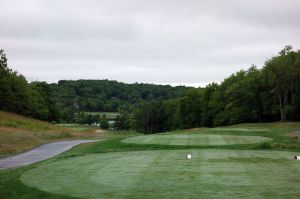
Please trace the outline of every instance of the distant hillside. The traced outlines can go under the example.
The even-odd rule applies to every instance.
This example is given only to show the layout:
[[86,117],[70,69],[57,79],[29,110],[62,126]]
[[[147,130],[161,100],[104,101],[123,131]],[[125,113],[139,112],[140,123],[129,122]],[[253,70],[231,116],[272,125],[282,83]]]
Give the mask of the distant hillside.
[[74,138],[79,137],[90,137],[94,136],[94,132],[92,131],[79,132],[71,129],[41,121],[18,115],[17,114],[0,111],[0,155],[16,153],[29,149],[37,145],[48,142],[58,140]]
[[55,84],[49,84],[45,82],[28,82],[24,76],[16,71],[12,70],[9,66],[4,51],[0,49],[0,110],[8,112],[12,112],[41,120],[61,122],[63,121],[74,122],[74,113],[83,112],[116,112],[121,110],[130,111],[138,104],[155,100],[166,100],[180,97],[190,88],[182,86],[174,87],[166,85],[140,84],[136,83],[132,84],[127,84],[115,81],[103,80],[82,80],[72,81],[62,80]]
[[115,81],[103,80],[62,80],[55,84],[51,84],[57,99],[56,100],[59,104],[67,112],[73,111],[74,112],[84,111],[93,112],[115,112],[121,109],[129,110],[137,104],[143,101],[162,100],[177,98],[183,95],[191,87],[186,87],[182,86],[172,87],[168,85],[140,84],[136,83],[132,84],[128,84]]

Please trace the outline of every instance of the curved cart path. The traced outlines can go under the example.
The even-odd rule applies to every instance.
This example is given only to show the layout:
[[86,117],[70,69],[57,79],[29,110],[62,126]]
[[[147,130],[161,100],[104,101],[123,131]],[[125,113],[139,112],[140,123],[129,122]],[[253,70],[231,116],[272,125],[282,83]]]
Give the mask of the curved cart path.
[[25,152],[12,156],[1,159],[0,160],[0,169],[4,169],[17,167],[31,164],[40,161],[53,157],[61,153],[66,151],[79,144],[84,143],[99,141],[101,140],[75,140],[73,141],[60,141],[42,145]]

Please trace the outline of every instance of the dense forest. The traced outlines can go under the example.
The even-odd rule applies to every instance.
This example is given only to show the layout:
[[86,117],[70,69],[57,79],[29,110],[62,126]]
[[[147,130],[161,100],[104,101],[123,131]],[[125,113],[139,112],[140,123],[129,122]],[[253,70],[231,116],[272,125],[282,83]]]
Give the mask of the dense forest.
[[286,46],[279,54],[266,61],[263,67],[259,70],[256,66],[252,66],[247,70],[242,70],[223,80],[220,84],[212,83],[203,88],[189,90],[184,97],[158,102],[145,103],[138,108],[135,114],[136,127],[140,131],[147,133],[159,132],[164,131],[183,128],[193,128],[201,126],[211,127],[228,125],[232,124],[254,122],[265,122],[284,121],[288,120],[295,121],[300,121],[300,51],[293,51],[291,46]]
[[[28,83],[24,77],[8,67],[6,57],[3,50],[0,51],[0,109],[30,116],[39,119],[60,122],[75,122],[75,116],[84,112],[108,111],[121,113],[115,120],[115,129],[127,129],[132,128],[145,133],[152,133],[185,128],[193,128],[203,126],[210,127],[249,122],[267,122],[293,120],[300,121],[300,51],[293,51],[291,46],[287,46],[276,56],[272,57],[261,67],[252,66],[248,69],[239,71],[219,83],[212,83],[203,88],[176,87],[148,84],[128,84],[106,80],[62,80],[55,84],[48,84],[44,82],[34,82]],[[95,118],[107,126],[107,121],[103,118],[86,115],[91,121]]]
[[80,112],[123,112],[121,111],[132,112],[137,105],[143,102],[150,102],[154,100],[164,100],[181,97],[190,88],[182,86],[172,87],[168,85],[140,84],[136,83],[132,84],[127,84],[115,81],[103,80],[62,80],[55,84],[50,85],[55,94],[55,99],[58,103],[58,106],[61,107],[62,112],[65,113],[68,120],[72,120],[73,114]]
[[18,113],[24,115],[32,117],[38,119],[50,121],[59,121],[61,116],[55,100],[54,99],[54,94],[51,89],[50,85],[45,82],[36,82],[28,83],[25,77],[17,72],[10,69],[7,64],[7,59],[5,54],[3,50],[0,50],[0,110]]

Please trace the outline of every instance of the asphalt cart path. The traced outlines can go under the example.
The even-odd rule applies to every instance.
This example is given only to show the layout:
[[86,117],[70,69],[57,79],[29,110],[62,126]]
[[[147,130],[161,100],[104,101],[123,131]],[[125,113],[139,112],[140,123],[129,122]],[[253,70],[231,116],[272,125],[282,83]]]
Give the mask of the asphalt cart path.
[[92,142],[99,141],[101,140],[75,140],[73,141],[62,141],[41,145],[28,151],[15,155],[0,159],[0,169],[14,168],[16,167],[28,165],[37,162],[47,159],[48,159],[66,151],[79,144]]

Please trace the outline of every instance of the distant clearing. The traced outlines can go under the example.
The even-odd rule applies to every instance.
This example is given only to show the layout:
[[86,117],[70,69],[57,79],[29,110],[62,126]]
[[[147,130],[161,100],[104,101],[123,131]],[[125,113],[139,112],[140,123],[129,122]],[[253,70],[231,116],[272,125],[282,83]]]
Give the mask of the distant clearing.
[[100,115],[100,117],[103,117],[105,115],[106,118],[109,119],[114,119],[119,115],[121,114],[117,112],[84,112],[85,114],[96,115]]
[[138,136],[125,139],[121,142],[127,143],[144,144],[149,144],[172,145],[190,145],[197,146],[222,145],[245,144],[259,143],[261,142],[270,141],[271,139],[267,137],[257,136],[244,136],[232,135],[202,134],[162,134],[158,135],[154,135]]

